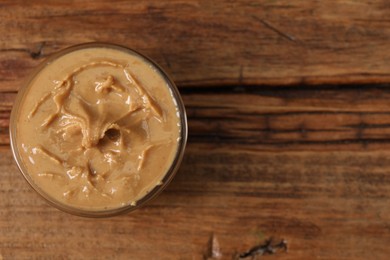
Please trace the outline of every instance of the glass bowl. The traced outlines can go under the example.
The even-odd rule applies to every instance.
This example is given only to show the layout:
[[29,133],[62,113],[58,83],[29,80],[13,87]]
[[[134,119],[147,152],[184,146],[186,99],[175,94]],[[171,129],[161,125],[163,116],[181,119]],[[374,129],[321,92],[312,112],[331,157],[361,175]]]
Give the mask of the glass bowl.
[[[10,135],[11,147],[14,158],[20,171],[32,188],[52,205],[61,210],[68,213],[80,216],[89,217],[105,217],[118,215],[132,211],[140,207],[160,193],[170,182],[179,168],[184,152],[186,144],[188,128],[186,114],[184,105],[177,88],[172,80],[162,68],[151,59],[129,48],[117,45],[106,43],[87,43],[70,47],[62,50],[57,53],[50,56],[38,66],[34,70],[30,75],[26,82],[20,89],[12,109],[10,123]],[[54,198],[42,189],[36,184],[30,175],[21,157],[22,150],[18,148],[17,141],[18,120],[21,108],[27,92],[34,78],[48,65],[54,61],[69,53],[88,48],[109,48],[123,52],[137,57],[150,66],[163,78],[170,90],[180,116],[180,134],[174,159],[171,164],[168,170],[165,174],[160,183],[150,190],[147,194],[137,201],[136,205],[128,204],[124,206],[99,210],[80,208],[69,205],[59,201]]]

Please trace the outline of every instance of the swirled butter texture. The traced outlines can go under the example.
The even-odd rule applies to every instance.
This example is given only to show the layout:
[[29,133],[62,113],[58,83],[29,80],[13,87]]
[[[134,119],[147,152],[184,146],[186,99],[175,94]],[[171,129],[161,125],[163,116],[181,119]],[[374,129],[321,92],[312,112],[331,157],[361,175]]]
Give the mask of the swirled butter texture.
[[153,66],[138,55],[112,48],[95,47],[72,51],[46,65],[30,82],[21,104],[17,125],[17,145],[27,172],[33,181],[42,191],[61,203],[77,208],[97,210],[121,207],[130,204],[134,205],[157,185],[161,185],[162,180],[174,160],[180,138],[180,115],[177,108],[177,104],[166,80]]

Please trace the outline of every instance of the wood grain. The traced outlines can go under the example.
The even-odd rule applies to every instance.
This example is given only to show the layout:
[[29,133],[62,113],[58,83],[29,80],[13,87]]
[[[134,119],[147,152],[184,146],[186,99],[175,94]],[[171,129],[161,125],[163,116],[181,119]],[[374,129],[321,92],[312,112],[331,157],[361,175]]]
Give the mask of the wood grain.
[[272,236],[286,239],[289,244],[288,253],[278,253],[277,259],[386,259],[390,252],[388,247],[390,214],[390,179],[387,173],[390,165],[387,159],[390,155],[389,151],[365,152],[303,152],[287,151],[275,153],[230,149],[222,144],[219,149],[207,150],[195,144],[190,144],[180,171],[166,191],[147,206],[131,214],[108,219],[85,219],[62,213],[49,206],[32,191],[12,163],[11,153],[7,148],[0,151],[0,170],[3,176],[0,180],[1,193],[0,210],[0,251],[4,259],[27,258],[40,259],[77,258],[124,259],[135,256],[139,259],[201,259],[206,254],[210,237],[214,234],[218,239],[224,259],[232,259],[237,252],[243,252]]
[[[278,251],[275,257],[265,255],[263,259],[387,259],[390,254],[390,174],[390,51],[390,3],[385,0],[339,1],[269,0],[251,1],[196,1],[184,0],[162,1],[23,1],[0,1],[0,182],[0,260],[7,259],[210,259],[210,241],[217,240],[223,259],[232,259],[271,238],[288,240],[288,252]],[[91,41],[107,41],[132,47],[148,55],[159,63],[171,74],[178,85],[187,109],[189,125],[189,141],[182,166],[171,184],[158,198],[134,213],[108,219],[86,219],[63,213],[46,204],[26,183],[14,164],[9,146],[8,128],[10,112],[17,92],[27,74],[48,55],[71,45]]]
[[[190,87],[182,89],[181,93],[187,110],[189,126],[189,141],[209,147],[218,147],[223,144],[233,148],[237,147],[257,151],[279,151],[293,150],[300,151],[369,150],[390,149],[390,85],[344,85],[342,86],[312,86],[268,88],[252,86],[242,87],[218,87],[214,88]],[[5,93],[1,95],[4,101],[0,105],[0,145],[9,145],[8,127],[10,112],[15,93]]]
[[183,165],[171,185],[160,197],[144,208],[132,214],[110,219],[92,220],[75,217],[60,212],[45,204],[29,187],[17,170],[12,160],[10,151],[6,146],[1,150],[0,171],[4,174],[0,181],[0,251],[5,259],[30,256],[52,258],[95,258],[98,251],[99,257],[124,259],[135,254],[138,259],[202,259],[207,251],[209,238],[214,234],[218,237],[224,259],[232,259],[239,252],[243,252],[271,237],[284,238],[289,242],[289,252],[277,254],[279,259],[385,259],[390,252],[388,248],[390,212],[387,206],[390,202],[389,126],[390,122],[388,98],[390,94],[389,86],[355,86],[329,87],[325,86],[267,89],[252,86],[247,88],[187,88],[181,92],[188,110],[190,138]]
[[106,1],[86,1],[73,5],[66,1],[1,1],[0,12],[0,77],[2,82],[1,89],[9,91],[18,89],[24,76],[44,57],[65,47],[83,42],[104,41],[122,44],[136,49],[150,56],[163,66],[180,86],[260,84],[275,85],[356,82],[390,82],[390,52],[390,3],[385,0],[355,1],[308,1],[304,0],[250,1],[193,1],[185,0],[163,1],[118,1],[114,4]]

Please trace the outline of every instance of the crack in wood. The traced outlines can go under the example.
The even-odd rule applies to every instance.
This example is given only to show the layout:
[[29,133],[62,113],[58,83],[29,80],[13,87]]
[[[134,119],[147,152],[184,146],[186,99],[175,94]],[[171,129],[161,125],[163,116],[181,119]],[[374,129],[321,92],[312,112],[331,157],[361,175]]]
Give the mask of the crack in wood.
[[291,42],[296,43],[297,43],[297,41],[295,37],[289,34],[285,33],[277,28],[267,21],[258,17],[254,16],[252,16],[254,19],[258,21],[267,28],[278,35],[285,39],[286,39]]
[[277,94],[288,95],[291,93],[309,92],[330,91],[339,91],[348,92],[360,90],[362,91],[375,90],[390,92],[390,83],[366,84],[348,83],[350,84],[323,84],[310,86],[302,84],[300,85],[289,86],[281,85],[277,86],[271,85],[255,85],[251,84],[238,86],[234,84],[232,85],[228,84],[216,86],[209,86],[205,87],[197,86],[189,86],[185,87],[179,85],[181,93],[190,95],[191,94],[204,94],[208,93],[213,94],[224,94],[228,95],[240,93],[251,94],[268,94],[272,93]]
[[342,145],[359,144],[363,145],[370,144],[390,144],[390,138],[376,138],[349,139],[327,140],[322,141],[310,140],[265,140],[264,138],[238,137],[234,135],[221,135],[215,134],[206,133],[202,134],[193,134],[189,135],[189,143],[210,143],[215,142],[219,144],[233,144],[235,143],[243,145],[258,145],[280,147],[289,146],[296,145],[294,146],[305,145],[313,145],[311,146],[322,145],[326,146],[329,145]]
[[36,50],[32,50],[27,48],[6,48],[0,49],[0,52],[24,52],[28,54],[29,54],[32,59],[38,59],[42,56],[43,52],[43,48],[45,47],[46,43],[46,42],[42,41],[44,42],[40,42],[37,47]]

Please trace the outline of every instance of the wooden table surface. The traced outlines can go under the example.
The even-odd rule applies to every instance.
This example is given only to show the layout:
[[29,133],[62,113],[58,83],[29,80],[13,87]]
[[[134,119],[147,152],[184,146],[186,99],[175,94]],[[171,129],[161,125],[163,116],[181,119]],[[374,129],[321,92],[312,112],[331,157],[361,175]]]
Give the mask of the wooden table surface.
[[[345,0],[309,1],[305,0],[211,1],[202,0],[142,1],[26,1],[2,0],[0,8],[0,259],[235,259],[257,245],[260,259],[388,259],[390,252],[390,3],[386,0]],[[27,184],[15,166],[9,146],[8,128],[10,111],[17,92],[27,74],[48,55],[71,45],[91,41],[118,43],[138,50],[154,59],[172,75],[180,90],[187,109],[189,124],[189,140],[183,163],[175,179],[158,198],[134,213],[106,219],[87,219],[60,212],[43,201]],[[287,241],[287,251],[277,245],[282,240]],[[275,249],[275,255],[269,255],[271,249]]]

